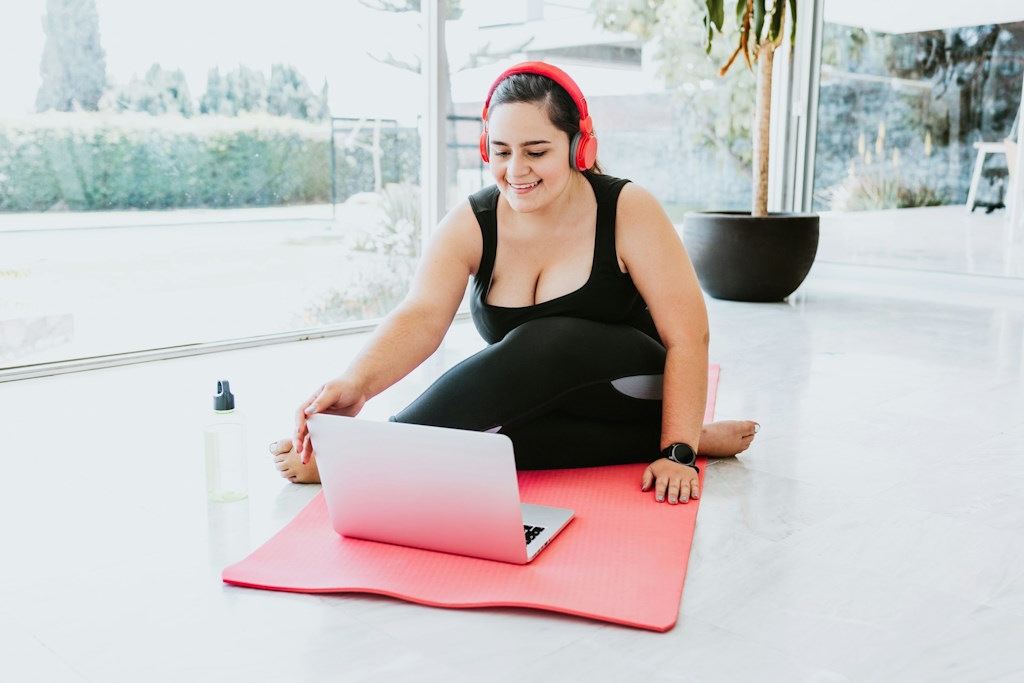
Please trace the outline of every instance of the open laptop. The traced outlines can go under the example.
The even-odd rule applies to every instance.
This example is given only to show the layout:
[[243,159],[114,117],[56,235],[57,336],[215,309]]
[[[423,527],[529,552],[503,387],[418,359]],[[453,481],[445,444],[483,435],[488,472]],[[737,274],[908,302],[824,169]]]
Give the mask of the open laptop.
[[318,414],[306,419],[333,528],[345,536],[520,564],[528,563],[572,520],[573,510],[520,503],[512,441],[505,435]]

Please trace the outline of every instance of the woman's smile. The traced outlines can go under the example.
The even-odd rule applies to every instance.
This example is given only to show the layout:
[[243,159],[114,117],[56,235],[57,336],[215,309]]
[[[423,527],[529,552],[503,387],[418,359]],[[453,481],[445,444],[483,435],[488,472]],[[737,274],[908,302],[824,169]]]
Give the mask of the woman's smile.
[[539,185],[542,181],[538,180],[530,183],[514,183],[508,180],[508,187],[518,194],[525,194],[529,192]]

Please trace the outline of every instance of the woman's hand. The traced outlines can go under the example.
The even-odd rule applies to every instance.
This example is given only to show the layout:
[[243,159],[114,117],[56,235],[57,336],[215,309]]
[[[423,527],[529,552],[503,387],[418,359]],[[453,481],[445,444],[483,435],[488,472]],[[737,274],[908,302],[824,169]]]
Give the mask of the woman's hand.
[[306,420],[308,416],[318,413],[355,417],[366,403],[365,393],[358,384],[344,377],[340,377],[330,381],[320,387],[297,409],[295,417],[296,430],[293,439],[295,449],[301,457],[302,464],[307,464],[313,454]]
[[700,493],[700,487],[698,473],[695,468],[677,463],[665,458],[660,458],[649,465],[645,470],[642,477],[642,491],[648,491],[654,485],[656,501],[661,502],[667,499],[670,504],[681,502],[686,503],[690,498],[699,499]]

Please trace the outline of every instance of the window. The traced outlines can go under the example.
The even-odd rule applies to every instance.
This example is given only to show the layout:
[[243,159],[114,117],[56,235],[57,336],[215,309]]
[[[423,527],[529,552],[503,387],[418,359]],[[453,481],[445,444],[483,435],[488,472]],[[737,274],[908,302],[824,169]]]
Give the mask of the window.
[[[0,368],[282,333],[383,315],[407,288],[419,247],[419,201],[422,35],[419,11],[395,11],[396,3],[325,3],[308,0],[258,8],[227,0],[142,5],[121,0],[30,0],[8,9],[1,31],[3,100],[0,127]],[[752,100],[753,75],[714,76],[725,55],[708,60],[699,46],[698,22],[685,3],[667,14],[637,2],[630,11],[609,0],[516,1],[498,4],[468,0],[447,6],[448,206],[491,181],[478,153],[481,102],[498,71],[522,59],[546,59],[569,70],[586,95],[600,141],[599,159],[607,172],[637,181],[655,193],[677,223],[686,210],[744,208],[749,202],[749,132],[743,107],[730,104]],[[680,40],[664,40],[680,21],[695,27]]]
[[[888,32],[827,21],[824,26],[814,178],[814,209],[819,210],[857,211],[965,203],[977,154],[974,143],[1001,141],[1009,133],[1020,104],[1022,76],[1024,72],[1024,21],[909,32]],[[1006,167],[1003,160],[994,158],[986,166],[978,200],[996,205],[1006,189]]]
[[389,11],[384,3],[328,3],[304,0],[258,6],[233,0],[183,0],[173,3],[136,3],[123,0],[30,0],[5,7],[1,30],[0,117],[0,368],[292,331],[382,315],[404,294],[419,247],[420,83],[421,20],[418,11]]

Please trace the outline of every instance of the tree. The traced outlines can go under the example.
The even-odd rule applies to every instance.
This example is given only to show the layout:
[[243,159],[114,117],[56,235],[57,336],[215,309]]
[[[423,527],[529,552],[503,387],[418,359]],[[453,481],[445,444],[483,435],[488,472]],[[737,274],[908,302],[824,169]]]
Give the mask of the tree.
[[115,90],[111,97],[113,108],[124,111],[140,111],[155,115],[168,114],[180,114],[187,117],[193,114],[193,104],[184,73],[180,69],[172,71],[163,69],[159,64],[153,64],[143,78],[135,77],[126,85]]
[[[960,27],[914,34],[915,44],[913,69],[942,85],[935,97],[941,97],[952,82],[961,87],[970,86],[978,79],[983,84],[989,74],[992,55],[1002,29],[996,23],[980,26]],[[894,72],[907,71],[906,67],[900,64],[890,54],[890,66]]]
[[[495,62],[507,56],[521,52],[534,40],[532,36],[521,43],[496,50],[489,42],[478,48],[468,56],[467,63],[459,67],[456,71],[477,67]],[[421,14],[421,0],[360,0],[361,4],[375,10],[402,14],[409,13]],[[450,67],[447,50],[441,49],[438,78],[443,91],[441,96],[447,103],[447,110],[450,116],[456,112],[451,90]],[[422,70],[421,57],[415,53],[410,62],[397,58],[389,51],[384,58],[368,52],[370,57],[382,63],[421,74]],[[451,21],[458,20],[462,15],[461,0],[442,0],[445,19]],[[447,170],[449,187],[456,187],[458,167],[449,161]],[[449,117],[447,132],[449,143],[457,140],[457,131],[455,121]]]
[[199,101],[199,111],[203,114],[235,116],[242,112],[253,112],[264,111],[276,116],[286,116],[303,120],[316,121],[323,120],[329,116],[326,80],[319,97],[313,93],[303,75],[294,66],[275,63],[272,67],[269,83],[262,72],[243,65],[223,76],[217,67],[209,70],[206,89]]
[[267,111],[268,97],[268,87],[266,78],[262,72],[242,65],[222,77],[218,68],[209,69],[206,90],[200,99],[200,112],[204,114],[216,114],[226,116],[235,116],[242,112],[258,112]]
[[[930,78],[936,86],[934,97],[941,100],[953,85],[949,94],[959,100],[959,119],[957,127],[961,142],[968,142],[971,131],[982,138],[1004,135],[1009,131],[1017,111],[999,97],[1000,108],[993,108],[994,102],[986,102],[986,86],[993,73],[993,62],[1006,64],[1003,69],[995,69],[997,80],[1001,71],[1012,73],[1010,82],[1019,82],[1020,65],[1015,56],[1002,54],[1000,36],[1005,30],[996,23],[978,26],[961,27],[918,33],[908,36],[892,36],[889,43],[894,46],[906,41],[913,42],[912,59],[899,59],[894,49],[887,56],[887,66],[893,74],[906,78]],[[1011,39],[1011,34],[1006,32],[1006,38]]]
[[227,97],[227,86],[226,79],[222,77],[217,66],[208,71],[206,90],[200,99],[199,108],[201,114],[220,115],[233,115],[234,111]]
[[[466,62],[455,71],[482,66],[493,63],[510,55],[523,52],[535,39],[531,36],[520,43],[495,49],[489,42],[477,47],[467,58]],[[421,14],[421,0],[360,0],[363,5],[375,10],[396,13],[410,13]],[[395,57],[390,51],[383,57],[369,53],[369,56],[377,61],[417,73],[422,73],[421,57],[417,54],[413,55],[411,62]],[[461,0],[446,0],[444,7],[446,21],[455,21],[462,17]],[[442,83],[447,91],[449,104],[451,110],[450,83],[448,79],[449,67],[447,60],[447,51],[441,51]]]
[[[797,13],[795,0],[774,0],[768,4],[765,0],[736,0],[735,15],[738,32],[738,45],[726,64],[719,71],[724,76],[736,58],[742,54],[750,71],[754,71],[750,53],[758,64],[755,110],[755,123],[753,129],[753,200],[751,216],[755,217],[767,216],[767,203],[769,156],[769,139],[774,51],[783,41],[787,8],[790,16],[790,48],[794,45]],[[715,34],[721,32],[725,21],[724,0],[703,0],[702,11],[703,34],[702,38],[705,51],[710,55]]]
[[241,112],[259,112],[266,111],[267,107],[268,86],[264,73],[241,64],[237,69],[227,74],[226,97],[231,105],[232,113],[237,114]]
[[751,124],[753,112],[752,97],[756,81],[753,77],[732,79],[727,82],[718,80],[716,62],[724,61],[726,55],[715,48],[715,54],[709,60],[699,34],[692,26],[699,16],[700,4],[686,0],[674,0],[670,2],[652,2],[648,0],[592,0],[596,24],[609,31],[630,33],[653,46],[653,56],[658,63],[658,72],[669,91],[675,94],[677,104],[693,135],[696,143],[715,150],[731,161],[738,170],[748,171],[751,163]]
[[331,117],[329,102],[328,87],[328,83],[325,78],[321,91],[319,102],[319,106],[317,114],[317,119],[322,121],[327,120]]
[[303,120],[318,120],[321,104],[310,88],[306,80],[295,66],[280,64],[274,64],[271,69],[271,73],[268,91],[267,112],[273,115],[290,117]]
[[[766,215],[768,140],[767,136],[770,111],[771,68],[775,47],[781,43],[787,7],[790,11],[790,46],[796,19],[795,0],[736,0],[734,5],[738,44],[727,60],[719,53],[713,54],[715,34],[722,31],[725,18],[725,0],[674,1],[658,3],[647,0],[592,0],[599,23],[606,28],[631,32],[645,40],[655,40],[661,64],[660,71],[670,89],[694,92],[697,80],[710,82],[721,95],[713,97],[708,91],[697,97],[685,97],[696,113],[694,119],[704,134],[703,141],[730,150],[738,143],[752,156],[754,174],[752,215]],[[713,64],[726,62],[717,74],[724,75],[736,58],[742,56],[753,74],[751,51],[760,71],[756,81],[747,74],[730,82],[715,80]],[[696,52],[699,45],[711,60],[697,58]],[[749,162],[745,156],[737,159],[745,168]],[[752,147],[742,140],[752,134]],[[729,132],[723,141],[722,132]]]
[[107,84],[105,53],[101,45],[97,10],[94,0],[47,0],[47,10],[42,22],[45,35],[45,41],[40,67],[42,82],[37,93],[36,110],[71,111],[75,109],[96,110]]

